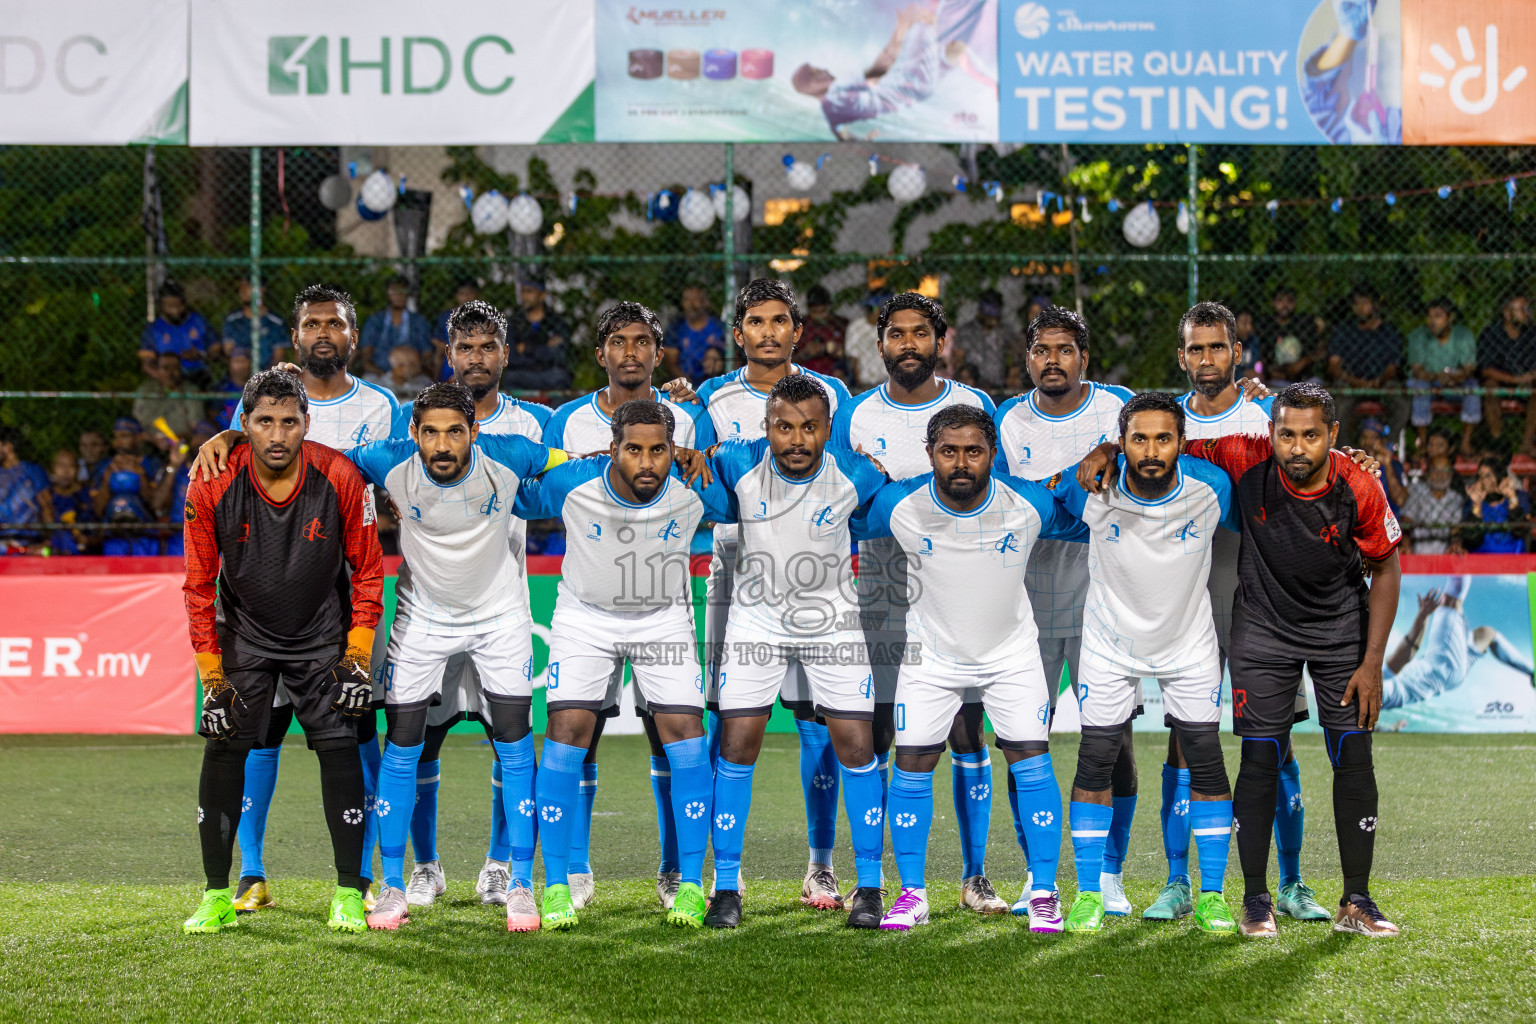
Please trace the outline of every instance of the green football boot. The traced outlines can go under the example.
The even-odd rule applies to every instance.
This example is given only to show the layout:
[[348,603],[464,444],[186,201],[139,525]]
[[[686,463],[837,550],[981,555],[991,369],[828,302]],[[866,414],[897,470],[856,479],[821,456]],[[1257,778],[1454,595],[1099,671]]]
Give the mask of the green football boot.
[[1228,935],[1236,933],[1236,924],[1222,893],[1218,891],[1208,891],[1200,894],[1193,913],[1197,925],[1202,931],[1212,934]]
[[543,893],[542,914],[542,927],[546,929],[563,930],[575,927],[578,923],[577,912],[573,904],[570,887],[566,884],[546,885]]
[[666,917],[667,923],[681,927],[702,928],[707,911],[706,899],[700,886],[695,883],[682,883],[679,887],[673,906],[668,912]]
[[358,889],[338,885],[330,905],[330,914],[328,926],[331,930],[353,933],[361,933],[368,930],[365,907],[362,894]]
[[1083,932],[1098,931],[1102,929],[1105,914],[1102,893],[1085,891],[1078,893],[1067,916],[1064,927],[1066,932]]
[[194,914],[183,923],[184,934],[215,934],[238,926],[238,919],[232,904],[230,889],[205,890],[200,904]]
[[1176,920],[1193,912],[1194,908],[1192,901],[1190,880],[1186,877],[1181,875],[1163,887],[1154,901],[1143,913],[1143,919],[1171,921]]
[[1324,921],[1331,920],[1333,915],[1316,901],[1314,892],[1302,882],[1298,881],[1281,886],[1276,907],[1277,912],[1301,921]]

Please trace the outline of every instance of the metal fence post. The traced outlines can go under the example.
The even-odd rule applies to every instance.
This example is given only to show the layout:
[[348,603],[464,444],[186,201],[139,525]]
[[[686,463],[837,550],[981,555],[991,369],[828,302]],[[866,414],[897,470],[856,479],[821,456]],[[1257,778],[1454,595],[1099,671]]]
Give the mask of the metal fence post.
[[[735,251],[734,216],[734,144],[728,141],[724,146],[724,194],[725,198],[724,209],[723,242],[724,260],[723,295],[726,303],[732,302],[735,290],[734,259]],[[735,368],[735,347],[728,338],[725,345],[724,366],[727,372]]]
[[251,287],[251,359],[253,369],[259,371],[262,367],[261,311],[263,307],[261,279],[262,227],[261,202],[261,147],[250,147],[249,227],[250,233],[249,256],[249,279]]
[[1197,144],[1190,142],[1187,146],[1187,209],[1188,303],[1192,306],[1199,301],[1199,259],[1197,206],[1198,196],[1198,173]]

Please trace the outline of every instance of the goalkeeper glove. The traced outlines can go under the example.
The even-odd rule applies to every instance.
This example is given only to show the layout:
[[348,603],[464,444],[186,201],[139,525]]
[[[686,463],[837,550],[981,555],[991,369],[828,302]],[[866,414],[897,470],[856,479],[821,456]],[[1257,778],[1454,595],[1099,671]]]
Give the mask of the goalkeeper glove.
[[331,672],[331,678],[336,687],[336,694],[331,706],[348,718],[362,716],[372,703],[372,685],[370,671],[370,662],[375,630],[365,628],[354,628],[348,632],[346,650]]
[[195,660],[203,691],[203,698],[198,733],[208,739],[229,739],[236,731],[235,717],[245,712],[245,702],[225,677],[221,655],[217,653],[196,653]]

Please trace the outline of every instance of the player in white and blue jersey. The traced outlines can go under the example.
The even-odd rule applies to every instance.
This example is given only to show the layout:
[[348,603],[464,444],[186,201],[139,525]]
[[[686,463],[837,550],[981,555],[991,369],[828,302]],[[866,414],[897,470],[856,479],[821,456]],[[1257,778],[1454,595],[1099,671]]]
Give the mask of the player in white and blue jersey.
[[[703,383],[697,397],[705,405],[718,440],[754,441],[763,438],[767,396],[775,383],[792,374],[802,374],[817,380],[825,389],[833,415],[850,397],[841,381],[796,366],[791,359],[802,330],[803,318],[792,289],[779,280],[762,278],[751,281],[737,294],[732,333],[746,360],[741,368]],[[835,839],[839,769],[825,726],[808,716],[795,717],[800,746],[800,770],[807,820],[809,859],[800,897],[807,905],[821,909],[840,909],[845,905],[830,861]],[[706,651],[717,652],[723,640],[730,603],[738,533],[736,527],[720,526],[714,530],[713,556],[706,588],[705,629]],[[707,666],[709,690],[715,691],[717,667]],[[797,668],[796,691],[803,693],[806,682]]]
[[532,907],[531,872],[534,840],[533,799],[534,761],[531,733],[532,649],[526,589],[508,542],[512,509],[520,482],[565,461],[565,454],[519,436],[479,436],[471,390],[455,381],[424,388],[413,404],[411,440],[375,442],[346,453],[370,483],[385,489],[400,512],[401,548],[405,557],[397,587],[397,611],[384,668],[387,733],[376,808],[385,885],[368,922],[371,929],[395,930],[409,917],[402,868],[429,708],[440,699],[447,662],[454,654],[470,653],[478,671],[481,698],[489,712],[494,744],[503,768],[503,798],[511,831],[511,889],[507,901],[508,925],[524,920]]
[[[1268,434],[1270,429],[1272,397],[1251,397],[1235,378],[1243,361],[1242,344],[1236,340],[1236,319],[1229,309],[1216,302],[1201,302],[1190,308],[1180,322],[1178,360],[1192,387],[1180,400],[1186,415],[1186,437],[1199,440],[1237,434]],[[1167,883],[1142,916],[1158,920],[1173,920],[1193,910],[1188,864],[1191,824],[1182,809],[1189,806],[1189,773],[1179,752],[1177,735],[1170,734],[1169,755],[1163,767],[1161,815],[1165,852],[1169,865]],[[1280,878],[1276,910],[1298,920],[1329,920],[1332,915],[1317,902],[1311,889],[1303,882],[1300,866],[1305,814],[1299,766],[1292,751],[1287,751],[1280,770],[1274,832]],[[1212,567],[1208,584],[1223,666],[1227,659],[1233,603],[1238,582],[1237,563],[1240,537],[1221,530],[1214,540]],[[1296,697],[1297,721],[1309,717],[1305,688]]]
[[[650,383],[663,353],[664,332],[658,315],[636,302],[618,302],[603,313],[596,326],[596,359],[607,375],[608,385],[584,397],[572,400],[556,409],[545,431],[545,442],[580,454],[609,450],[613,440],[613,414],[631,400],[647,399],[665,403],[673,415],[675,445],[703,451],[714,443],[714,426],[703,405],[696,402],[677,404]],[[596,751],[606,717],[617,714],[624,667],[619,663],[610,688],[610,703],[598,719],[583,767],[582,800],[572,832],[572,851],[568,874],[574,908],[579,911],[593,895],[595,887],[590,861],[591,814],[595,799],[598,769]],[[651,776],[662,850],[657,876],[658,900],[670,911],[680,882],[670,789],[671,777],[660,736],[641,699],[637,703],[651,747]]]
[[1166,723],[1177,737],[1190,775],[1189,817],[1200,860],[1201,892],[1193,911],[1203,931],[1231,935],[1237,928],[1222,893],[1232,826],[1232,794],[1220,747],[1222,668],[1207,587],[1213,541],[1219,527],[1239,529],[1231,482],[1223,470],[1182,454],[1185,412],[1173,395],[1151,393],[1135,396],[1121,409],[1117,475],[1114,487],[1090,497],[1072,472],[1063,473],[1055,493],[1089,527],[1090,579],[1086,605],[1078,692],[1082,737],[1072,795],[1070,820],[1079,891],[1065,923],[1067,931],[1099,931],[1105,914],[1100,884],[1104,848],[1112,817],[1111,776],[1136,706],[1140,679],[1155,678],[1163,691]]
[[[741,529],[732,600],[719,658],[718,700],[721,734],[714,795],[713,840],[716,876],[714,897],[705,923],[714,927],[737,927],[741,917],[740,863],[754,768],[774,700],[824,719],[839,766],[858,879],[847,924],[875,929],[882,914],[883,795],[873,748],[874,695],[867,648],[860,626],[850,568],[850,521],[885,483],[885,475],[861,454],[825,445],[832,415],[826,389],[806,374],[789,374],[774,385],[767,402],[767,437],[756,442],[723,442],[709,462],[716,479],[733,491]],[[797,665],[807,681],[806,692],[794,686]]]
[[[995,405],[985,392],[935,376],[948,325],[941,304],[916,293],[902,293],[883,303],[877,319],[877,339],[889,380],[841,405],[833,421],[832,446],[865,451],[896,480],[926,474],[932,470],[926,451],[928,423],[939,410],[958,404],[983,410],[989,418],[995,414]],[[887,777],[890,746],[896,733],[893,712],[901,651],[907,639],[908,557],[893,538],[883,537],[860,542],[858,584],[862,625],[871,650],[876,691],[875,746],[882,778]],[[1008,913],[1009,904],[998,897],[985,872],[985,857],[990,821],[992,781],[990,754],[982,736],[982,708],[978,702],[964,704],[950,734],[953,798],[962,852],[962,904],[982,913]]]
[[730,493],[718,483],[695,491],[683,482],[675,467],[675,418],[669,404],[638,398],[619,407],[611,416],[610,454],[566,464],[519,489],[515,512],[529,518],[561,518],[567,525],[567,549],[552,626],[546,693],[549,715],[536,790],[546,876],[542,907],[542,926],[562,930],[578,924],[569,877],[573,823],[581,817],[579,789],[599,715],[611,699],[611,681],[629,663],[647,708],[649,728],[658,738],[668,771],[675,867],[681,878],[666,920],[678,926],[701,927],[707,910],[701,874],[709,835],[713,777],[703,725],[704,687],[698,654],[689,569],[690,542],[702,519],[733,520]]
[[[1011,475],[1040,482],[1074,466],[1097,445],[1117,436],[1119,410],[1132,394],[1127,388],[1084,380],[1090,364],[1090,330],[1082,318],[1065,307],[1048,307],[1026,326],[1026,362],[1035,389],[1002,404],[997,415],[999,468]],[[1088,583],[1087,546],[1046,540],[1037,544],[1031,553],[1025,581],[1039,635],[1039,644],[1054,708],[1065,669],[1075,695],[1079,673],[1083,610]],[[1100,880],[1107,914],[1129,914],[1132,908],[1123,891],[1121,868],[1127,848],[1137,800],[1137,774],[1129,732],[1112,780],[1114,816],[1105,856],[1105,877]],[[1016,915],[1028,911],[1029,885],[1013,908]],[[1009,800],[1015,800],[1013,776],[1009,778]]]
[[881,928],[902,931],[927,922],[929,911],[925,877],[926,854],[933,817],[933,773],[963,701],[972,700],[989,715],[1018,793],[1014,813],[1034,884],[1027,907],[1032,931],[1060,932],[1062,920],[1054,881],[1061,839],[1062,803],[1049,755],[1050,701],[1023,574],[1032,546],[1043,537],[1086,539],[1086,531],[1042,485],[991,472],[997,454],[995,427],[988,409],[954,404],[931,416],[924,442],[932,472],[886,485],[872,504],[862,533],[893,538],[917,583],[904,618],[906,641],[915,656],[902,664],[895,698],[896,770],[888,792],[887,808],[902,891],[882,920]]
[[[397,401],[390,392],[345,370],[359,337],[355,309],[349,293],[322,283],[302,289],[294,299],[292,337],[302,381],[309,403],[309,428],[305,438],[342,451],[366,442],[405,436]],[[293,710],[285,689],[278,687],[266,737],[248,756],[240,828],[241,874],[233,904],[237,911],[248,912],[273,906],[264,863],[265,828],[277,779],[282,741],[292,722]],[[211,478],[224,470],[230,448],[245,438],[240,428],[244,411],[237,406],[232,429],[215,436],[201,448],[192,470]],[[380,758],[375,715],[365,714],[359,720],[359,749],[363,760],[366,800],[375,800]],[[366,831],[362,874],[370,883],[368,899],[371,904],[374,831],[371,821]],[[378,629],[371,664],[382,670],[387,629]],[[371,491],[365,497],[371,511],[373,502]]]
[[[446,319],[446,365],[452,379],[468,387],[475,404],[475,420],[480,436],[522,436],[539,443],[552,410],[544,405],[520,401],[498,391],[507,356],[505,318],[493,305],[474,299],[452,310]],[[411,818],[411,842],[415,863],[405,891],[410,906],[429,906],[446,891],[446,880],[437,851],[437,816],[441,747],[451,727],[469,715],[478,719],[490,735],[490,723],[478,699],[480,689],[473,660],[466,652],[451,657],[445,669],[440,703],[429,708],[422,756],[418,763],[416,797]],[[502,798],[502,767],[493,747],[491,775],[491,827],[486,859],[475,885],[485,905],[505,906],[510,878],[510,835]],[[526,602],[526,521],[515,517],[510,520],[509,545],[520,584],[518,592]],[[410,423],[413,402],[401,406],[401,421]],[[375,664],[384,665],[382,654]],[[382,679],[378,688],[382,701]]]

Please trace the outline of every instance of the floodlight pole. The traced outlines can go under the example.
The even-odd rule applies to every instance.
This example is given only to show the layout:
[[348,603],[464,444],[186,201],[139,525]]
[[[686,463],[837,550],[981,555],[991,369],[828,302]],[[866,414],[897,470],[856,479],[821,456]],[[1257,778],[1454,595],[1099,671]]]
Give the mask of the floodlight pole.
[[[724,264],[723,289],[724,302],[728,304],[733,301],[735,289],[734,260],[735,250],[734,217],[734,144],[728,141],[724,146],[724,214],[723,237]],[[727,372],[735,368],[735,346],[728,336],[724,349],[724,367]]]
[[1199,301],[1198,224],[1197,208],[1198,196],[1198,175],[1197,144],[1189,142],[1186,146],[1187,152],[1187,244],[1188,302],[1191,307]]
[[250,176],[249,249],[249,280],[251,287],[250,345],[252,368],[259,371],[262,366],[261,311],[263,307],[261,280],[262,227],[261,204],[261,147],[251,147],[249,157]]

